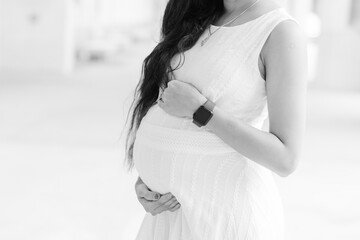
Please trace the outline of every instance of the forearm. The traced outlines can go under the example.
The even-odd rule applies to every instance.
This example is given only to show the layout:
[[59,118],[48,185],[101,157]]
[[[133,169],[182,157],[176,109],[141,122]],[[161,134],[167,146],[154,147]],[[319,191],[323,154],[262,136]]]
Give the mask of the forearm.
[[294,160],[290,150],[287,147],[278,137],[271,133],[260,130],[246,123],[235,118],[226,112],[217,107],[216,106],[213,112],[213,116],[207,125],[207,128],[213,132],[225,142],[237,151],[246,157],[271,170],[281,176],[286,176],[292,172],[294,167]]

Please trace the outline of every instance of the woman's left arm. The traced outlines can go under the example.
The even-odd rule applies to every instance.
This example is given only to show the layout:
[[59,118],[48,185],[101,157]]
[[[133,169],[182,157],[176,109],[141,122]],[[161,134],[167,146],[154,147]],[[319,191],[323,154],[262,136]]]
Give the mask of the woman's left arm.
[[[287,176],[295,170],[298,163],[305,131],[306,101],[307,75],[307,45],[305,36],[297,24],[291,21],[285,21],[277,26],[269,37],[262,51],[262,56],[264,64],[266,68],[266,83],[269,117],[269,132],[265,132],[235,118],[226,112],[217,107],[214,108],[213,115],[207,125],[208,128],[225,142],[246,157],[271,170],[281,176]],[[164,91],[165,100],[160,105],[163,109],[171,114],[179,113],[180,105],[176,106],[176,103],[187,102],[187,105],[193,107],[187,107],[188,112],[192,112],[203,103],[203,96],[197,96],[193,91],[186,95],[186,88],[180,90],[181,84],[176,83],[171,86],[170,92]],[[180,92],[188,97],[181,100],[175,97]],[[188,99],[194,99],[190,102]],[[173,90],[174,87],[178,89]]]
[[305,130],[306,102],[307,74],[307,48],[306,39],[303,34],[298,25],[291,21],[287,21],[278,25],[268,39],[262,52],[263,61],[266,68],[266,87],[268,103],[269,119],[269,132],[265,132],[257,129],[247,124],[234,119],[218,108],[214,108],[214,114],[207,126],[211,130],[236,150],[250,159],[272,170],[281,176],[286,176],[293,172],[297,166],[302,146],[303,138]]

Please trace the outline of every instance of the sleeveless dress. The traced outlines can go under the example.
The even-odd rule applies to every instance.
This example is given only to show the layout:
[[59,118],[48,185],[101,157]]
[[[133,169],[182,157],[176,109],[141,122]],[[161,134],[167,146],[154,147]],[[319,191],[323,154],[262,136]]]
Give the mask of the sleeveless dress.
[[[149,188],[163,194],[171,192],[181,204],[181,208],[174,212],[167,211],[155,216],[146,213],[136,239],[142,240],[283,240],[283,220],[281,200],[271,171],[248,159],[233,149],[205,127],[200,129],[188,119],[175,117],[164,112],[158,105],[154,105],[143,119],[137,133],[134,148],[134,163],[140,177]],[[173,67],[180,66],[173,74],[176,79],[191,83],[206,97],[216,103],[218,107],[226,111],[236,118],[260,130],[268,114],[265,82],[259,73],[258,60],[262,48],[271,32],[280,22],[292,19],[282,7],[271,11],[249,22],[234,27],[224,27],[211,36],[205,45],[201,47],[201,41],[209,35],[207,29],[195,45],[182,56],[177,54],[172,60]],[[208,28],[213,32],[218,27],[212,25]]]

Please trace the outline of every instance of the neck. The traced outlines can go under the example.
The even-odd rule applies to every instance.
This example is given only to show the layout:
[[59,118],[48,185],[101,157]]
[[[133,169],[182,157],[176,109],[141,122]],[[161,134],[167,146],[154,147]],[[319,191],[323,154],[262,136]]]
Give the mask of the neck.
[[245,8],[255,1],[256,0],[223,0],[224,5],[224,9],[226,13],[231,13],[236,11],[240,9],[244,9]]

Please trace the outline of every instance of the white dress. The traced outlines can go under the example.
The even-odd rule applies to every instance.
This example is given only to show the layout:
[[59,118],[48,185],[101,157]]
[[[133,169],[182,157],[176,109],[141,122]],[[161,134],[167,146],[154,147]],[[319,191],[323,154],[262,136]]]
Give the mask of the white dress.
[[[154,105],[143,119],[136,136],[134,148],[134,164],[141,178],[149,188],[162,194],[171,192],[181,204],[181,208],[175,212],[164,212],[156,216],[146,213],[136,240],[283,240],[283,221],[281,201],[272,172],[250,160],[234,150],[214,134],[205,128],[198,128],[189,120],[172,116],[163,111],[158,105]],[[267,13],[247,23],[231,27],[224,27],[218,31],[201,48],[200,43],[208,34],[207,29],[194,47],[184,53],[185,60],[180,68],[174,72],[176,79],[191,83],[220,108],[228,112],[234,117],[260,129],[268,115],[265,82],[259,73],[258,62],[259,55],[266,40],[276,25],[283,21],[292,19],[284,9],[280,8]],[[181,57],[177,55],[172,62],[174,67],[178,65]],[[217,26],[210,26],[211,30],[215,30]]]

